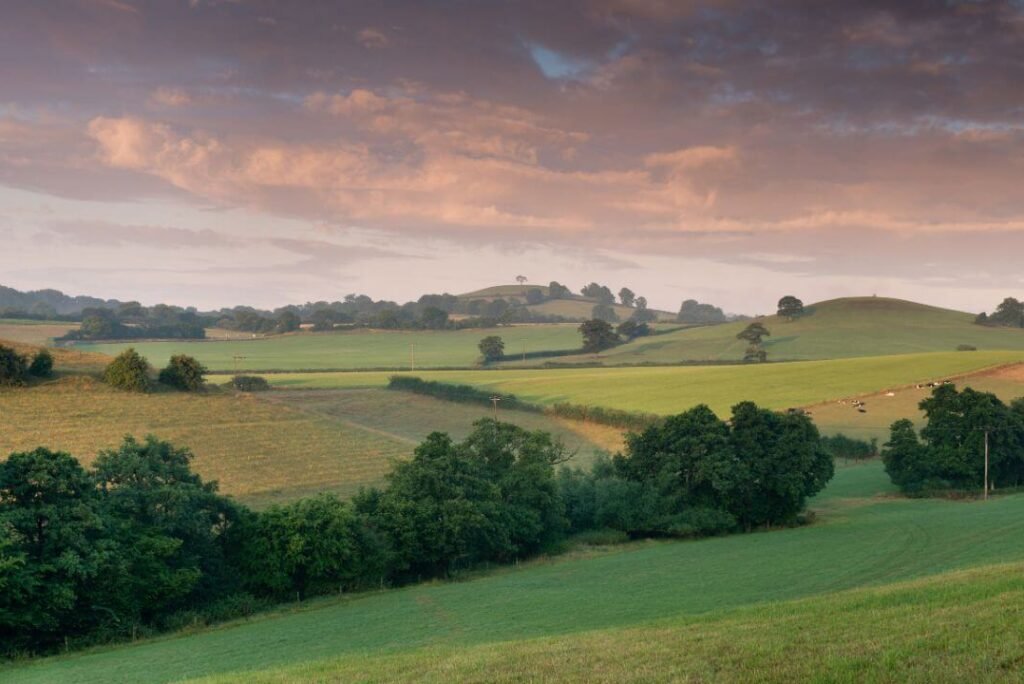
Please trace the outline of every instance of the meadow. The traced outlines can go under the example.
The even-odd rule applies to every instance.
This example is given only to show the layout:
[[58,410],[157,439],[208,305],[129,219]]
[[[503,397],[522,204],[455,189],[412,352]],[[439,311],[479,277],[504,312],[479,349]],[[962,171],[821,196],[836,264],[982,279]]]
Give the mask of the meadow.
[[78,323],[71,323],[47,321],[41,321],[18,319],[0,319],[0,339],[29,345],[46,346],[52,343],[53,338],[61,336],[74,329],[78,329]]
[[[621,655],[607,645],[622,642],[622,666],[610,665],[609,680],[618,672],[642,679],[645,672],[693,676],[753,673],[780,680],[824,664],[851,679],[866,672],[881,675],[902,664],[903,656],[936,674],[997,672],[1001,659],[1020,656],[997,630],[1020,624],[1021,564],[890,587],[884,586],[989,564],[1024,562],[1024,495],[999,497],[988,502],[896,499],[878,461],[839,469],[833,483],[811,503],[819,521],[806,527],[686,542],[646,542],[580,551],[485,574],[469,581],[425,584],[398,590],[321,600],[218,628],[53,658],[0,670],[4,681],[160,682],[207,676],[260,681],[447,678],[492,679],[496,666],[509,680],[536,677],[592,679],[598,664]],[[964,625],[977,625],[990,638],[969,644],[959,632]],[[936,662],[925,657],[948,646],[948,660]],[[578,654],[563,661],[557,656],[569,650]]]
[[193,341],[175,340],[144,342],[93,343],[76,344],[77,349],[115,355],[127,347],[134,347],[155,366],[165,365],[172,354],[184,353],[195,357],[210,369],[222,371],[297,370],[381,368],[396,369],[452,367],[473,367],[479,360],[478,342],[485,336],[498,335],[505,341],[507,354],[520,354],[525,351],[579,349],[582,340],[575,324],[521,325],[490,329],[474,329],[455,331],[384,331],[364,329],[340,332],[318,333],[304,332],[249,340],[227,339]]
[[[808,307],[806,315],[791,321],[773,315],[759,319],[772,334],[764,339],[764,347],[771,360],[805,360],[953,351],[960,345],[973,346],[980,350],[1024,350],[1024,330],[980,326],[973,323],[974,315],[905,301],[884,298],[865,297],[831,300]],[[747,343],[735,337],[750,322],[737,322],[688,329],[654,337],[640,339],[602,353],[560,358],[565,362],[598,360],[606,364],[671,363],[686,360],[741,360]]]
[[[41,446],[67,451],[88,464],[100,450],[116,447],[125,434],[156,436],[191,449],[195,455],[194,469],[205,478],[219,481],[222,491],[256,508],[326,490],[349,496],[362,486],[380,484],[395,459],[408,458],[417,444],[435,429],[449,432],[458,438],[468,434],[474,421],[491,414],[483,407],[449,404],[439,400],[378,389],[349,392],[275,393],[260,395],[235,394],[215,388],[199,395],[167,391],[137,395],[114,390],[90,377],[66,377],[25,389],[0,390],[0,414],[5,424],[0,433],[0,457]],[[597,453],[621,447],[622,432],[609,428],[520,412],[501,418],[530,429],[550,431],[577,455],[574,462],[586,465]]]
[[[568,402],[671,415],[703,402],[722,415],[739,401],[750,400],[768,408],[781,409],[808,405],[938,379],[943,379],[1024,360],[1024,352],[1002,351],[998,352],[952,352],[754,365],[492,370],[488,371],[438,371],[414,373],[425,379],[467,384],[516,395],[525,400],[541,404]],[[276,387],[295,389],[331,389],[383,387],[392,372],[346,373],[271,374],[266,377]]]

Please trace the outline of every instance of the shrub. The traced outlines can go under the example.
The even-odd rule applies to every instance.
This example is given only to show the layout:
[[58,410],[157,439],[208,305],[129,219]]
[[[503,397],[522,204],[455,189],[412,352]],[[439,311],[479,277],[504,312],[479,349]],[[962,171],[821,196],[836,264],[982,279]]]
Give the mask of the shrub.
[[34,355],[27,372],[34,377],[50,377],[52,374],[54,362],[52,354],[47,349],[42,349]]
[[148,391],[151,385],[149,375],[151,369],[147,360],[136,352],[133,348],[128,348],[116,357],[106,368],[103,378],[105,382],[113,387],[129,391],[142,392]]
[[159,372],[159,382],[186,391],[197,391],[202,389],[204,384],[204,375],[208,369],[194,358],[186,355],[176,355],[171,357],[169,364]]
[[956,347],[956,351],[976,351],[977,347],[972,345],[966,344],[961,344]]
[[0,386],[4,385],[13,386],[24,385],[26,381],[28,373],[28,366],[25,358],[19,354],[12,348],[6,346],[0,345]]
[[253,392],[266,391],[270,390],[270,386],[266,379],[259,376],[239,375],[233,377],[228,385],[237,391],[248,392]]

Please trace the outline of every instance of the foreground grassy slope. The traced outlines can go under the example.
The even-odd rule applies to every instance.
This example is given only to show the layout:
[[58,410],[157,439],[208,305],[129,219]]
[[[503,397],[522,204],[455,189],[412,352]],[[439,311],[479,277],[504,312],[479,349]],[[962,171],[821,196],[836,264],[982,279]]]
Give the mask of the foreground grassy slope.
[[857,681],[979,682],[1018,679],[1021,663],[1020,626],[1024,616],[1024,564],[1003,564],[876,588],[854,590],[833,595],[713,614],[707,617],[665,621],[638,628],[601,630],[564,637],[530,639],[459,649],[441,646],[393,656],[356,656],[328,659],[257,672],[234,673],[195,680],[212,684],[216,682],[377,681],[460,682],[529,681],[646,682],[695,681]]
[[[679,412],[699,403],[706,403],[717,412],[725,413],[737,402],[749,399],[769,408],[780,409],[811,404],[976,371],[983,368],[1024,360],[1024,352],[950,352],[940,353],[757,365],[681,367],[655,367],[424,372],[415,374],[427,379],[463,383],[515,394],[530,401],[549,404],[562,401],[667,414]],[[391,373],[270,374],[268,378],[275,386],[291,388],[383,387]]]
[[[394,661],[370,664],[364,657],[392,654],[424,659],[411,670],[431,673],[449,651],[482,644],[554,637],[559,649],[595,630],[647,629],[653,621],[671,620],[676,625],[707,625],[711,635],[720,612],[760,605],[748,616],[780,614],[779,620],[753,621],[745,628],[747,649],[772,630],[775,657],[783,659],[785,644],[798,645],[813,655],[815,629],[843,630],[844,614],[836,613],[823,623],[802,621],[765,604],[902,581],[985,564],[1024,561],[1024,495],[977,502],[893,499],[879,463],[840,469],[833,485],[812,505],[820,511],[820,522],[810,527],[690,542],[650,542],[509,568],[468,582],[431,584],[374,594],[313,602],[300,609],[202,632],[45,660],[0,672],[6,682],[161,682],[221,673],[249,681],[248,671],[277,667],[328,667],[305,665],[326,658],[356,658],[340,665],[338,680],[349,681],[349,666],[371,668],[362,679],[395,676]],[[468,662],[499,650],[543,658],[543,643],[503,644],[467,653]],[[860,599],[840,598],[805,617],[854,608]],[[862,597],[871,606],[908,605],[870,592]],[[624,654],[641,647],[644,637],[626,632]],[[652,656],[668,658],[673,649],[661,650],[654,639]],[[448,673],[475,675],[472,667]],[[294,670],[301,679],[317,670]],[[926,610],[919,611],[922,624],[929,618]],[[875,634],[857,636],[867,644]],[[949,597],[941,584],[936,592]]]
[[[771,315],[761,320],[771,333],[764,345],[771,359],[821,359],[928,352],[952,351],[962,344],[974,346],[981,350],[1013,349],[1024,350],[1024,330],[975,326],[972,314],[933,307],[901,300],[882,298],[846,298],[823,302],[808,308],[808,314],[791,322]],[[599,358],[609,364],[630,364],[646,362],[668,363],[684,360],[742,359],[746,344],[735,337],[748,323],[742,322],[695,328],[637,341],[603,353]],[[591,355],[559,360],[594,360]]]
[[559,350],[580,348],[581,340],[576,324],[512,326],[494,329],[450,331],[389,331],[361,330],[327,333],[302,333],[247,340],[166,341],[150,342],[81,344],[75,348],[113,355],[128,347],[134,347],[154,365],[163,366],[172,354],[185,353],[194,356],[212,370],[228,371],[236,368],[249,371],[301,369],[394,368],[409,369],[415,355],[416,368],[445,367],[472,367],[481,356],[476,345],[487,335],[500,335],[505,342],[508,354],[521,353],[525,344],[526,351]]

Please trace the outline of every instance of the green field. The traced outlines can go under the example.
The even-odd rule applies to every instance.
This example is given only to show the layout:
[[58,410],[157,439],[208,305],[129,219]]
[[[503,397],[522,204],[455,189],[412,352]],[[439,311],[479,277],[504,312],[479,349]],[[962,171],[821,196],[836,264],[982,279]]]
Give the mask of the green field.
[[[1024,350],[1024,330],[977,326],[972,314],[933,307],[906,301],[881,298],[847,298],[823,302],[808,308],[806,316],[790,321],[770,316],[761,319],[772,335],[764,339],[770,360],[804,360],[946,351],[952,351],[962,344],[974,346],[981,350]],[[734,337],[749,323],[739,322],[690,329],[640,340],[602,353],[598,358],[607,364],[670,363],[685,360],[729,360],[742,358],[747,344]],[[593,355],[558,359],[562,361],[594,361]]]
[[499,335],[506,342],[506,354],[522,353],[524,346],[527,351],[573,349],[580,347],[581,339],[575,324],[555,325],[527,325],[455,331],[392,331],[360,330],[326,333],[300,333],[247,340],[215,340],[195,341],[177,340],[126,343],[84,343],[76,345],[77,349],[113,355],[128,347],[134,347],[154,365],[162,367],[173,354],[184,353],[194,356],[212,370],[226,371],[236,369],[248,371],[267,370],[390,368],[408,370],[413,363],[416,368],[473,367],[481,357],[477,345],[487,335]]
[[[759,671],[775,680],[831,664],[818,649],[825,647],[850,679],[864,672],[903,673],[904,656],[922,659],[952,643],[949,662],[998,673],[999,657],[1019,658],[1019,650],[1003,654],[1008,642],[998,631],[1014,627],[1019,640],[1021,566],[971,575],[882,589],[884,585],[982,565],[1024,561],[1024,495],[1000,497],[987,502],[894,499],[879,462],[839,469],[834,483],[812,503],[820,521],[809,527],[688,542],[647,542],[532,562],[464,582],[427,584],[394,591],[310,602],[305,607],[201,632],[44,660],[0,672],[5,682],[157,682],[220,674],[231,680],[253,680],[250,671],[292,667],[267,677],[273,682],[316,677],[332,681],[431,678],[516,679],[515,673],[533,673],[542,678],[601,678],[583,656],[565,661],[550,654],[582,643],[580,654],[603,652],[602,658],[615,660],[621,654],[606,644],[624,641],[623,655],[657,673],[688,672],[690,668],[722,667],[722,674]],[[938,636],[963,634],[955,627],[972,615],[985,630],[974,646]],[[877,588],[860,593],[833,594],[866,586]],[[929,670],[954,679],[958,671]],[[488,662],[511,668],[489,671]],[[644,670],[626,670],[642,680]],[[734,652],[725,647],[737,636]]]
[[[443,371],[415,373],[426,379],[469,384],[515,395],[532,402],[551,404],[561,401],[664,414],[676,413],[704,402],[717,412],[726,414],[737,401],[751,400],[772,409],[802,406],[972,372],[980,369],[1024,360],[1024,352],[1005,351],[1001,352],[953,352],[755,365],[550,369],[479,371]],[[391,373],[369,373],[268,374],[268,380],[279,388],[351,388],[384,386]]]

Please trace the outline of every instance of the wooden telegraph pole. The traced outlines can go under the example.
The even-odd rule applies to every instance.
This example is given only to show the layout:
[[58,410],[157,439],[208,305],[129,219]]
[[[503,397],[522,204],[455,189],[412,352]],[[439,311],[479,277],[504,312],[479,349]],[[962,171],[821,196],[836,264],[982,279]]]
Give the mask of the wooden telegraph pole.
[[989,496],[989,430],[986,429],[984,433],[984,493],[983,497],[986,501]]

